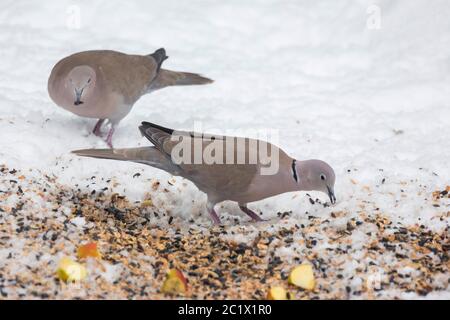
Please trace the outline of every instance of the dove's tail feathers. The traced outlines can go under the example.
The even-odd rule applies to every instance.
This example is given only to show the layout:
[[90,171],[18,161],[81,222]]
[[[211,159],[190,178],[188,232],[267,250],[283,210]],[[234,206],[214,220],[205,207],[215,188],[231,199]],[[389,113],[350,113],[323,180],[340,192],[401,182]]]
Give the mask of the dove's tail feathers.
[[212,83],[214,81],[208,78],[207,78],[195,73],[183,72],[172,71],[164,69],[161,69],[156,77],[150,86],[149,91],[153,91],[170,86],[200,85]]
[[142,147],[138,148],[110,149],[90,149],[76,150],[71,152],[79,156],[95,158],[116,160],[123,161],[128,161],[140,163],[152,166],[169,172],[173,172],[172,167],[172,163],[168,160],[166,156],[161,153],[157,148],[153,147]]
[[149,129],[157,129],[166,133],[170,135],[172,135],[175,130],[173,129],[172,129],[158,125],[157,124],[145,121],[143,121],[139,127],[140,130],[143,135],[145,135],[146,130]]
[[175,85],[179,86],[190,85],[199,85],[208,84],[213,82],[214,81],[210,79],[203,76],[199,74],[186,72],[176,72],[176,78]]
[[165,156],[171,161],[171,154],[165,149],[164,145],[171,137],[174,131],[175,130],[167,128],[148,122],[143,121],[139,127],[141,134],[145,137]]
[[162,64],[168,57],[164,48],[160,48],[153,53],[148,56],[150,56],[154,58],[158,66],[157,68],[157,72],[159,72],[160,69]]

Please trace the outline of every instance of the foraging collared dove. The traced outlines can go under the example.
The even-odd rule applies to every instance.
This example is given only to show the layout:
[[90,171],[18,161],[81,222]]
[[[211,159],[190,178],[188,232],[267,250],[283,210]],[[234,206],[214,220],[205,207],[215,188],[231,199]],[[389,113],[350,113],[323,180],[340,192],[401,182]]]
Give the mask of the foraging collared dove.
[[107,144],[112,148],[112,136],[117,125],[130,111],[135,102],[143,95],[168,86],[197,85],[211,83],[212,80],[193,73],[169,71],[161,68],[163,61],[167,59],[166,51],[162,48],[149,55],[130,55],[114,51],[102,50],[80,52],[64,58],[55,65],[48,80],[48,91],[51,98],[57,105],[80,116],[99,119],[94,128],[93,133],[98,136],[102,135],[100,129],[105,120],[109,120],[111,126],[106,139]]
[[[214,224],[220,224],[220,219],[214,209],[215,205],[226,200],[237,201],[241,210],[255,221],[262,221],[258,215],[247,207],[248,203],[256,201],[286,192],[314,190],[324,192],[329,196],[331,203],[337,202],[334,193],[335,174],[332,168],[322,160],[306,160],[302,161],[291,158],[285,152],[274,145],[260,140],[252,139],[199,134],[192,132],[179,132],[143,121],[139,128],[142,133],[155,147],[148,147],[117,149],[90,149],[71,151],[79,156],[137,162],[155,167],[175,175],[183,177],[193,182],[199,189],[207,194],[207,209],[212,219]],[[268,160],[271,156],[277,170],[269,174],[263,173],[264,169],[268,169]],[[215,150],[208,155],[219,154],[215,163],[208,158],[207,150],[214,145]],[[265,143],[267,153],[267,158],[261,151]],[[201,150],[200,159],[195,160],[197,150]],[[181,143],[189,148],[185,149],[180,148]]]

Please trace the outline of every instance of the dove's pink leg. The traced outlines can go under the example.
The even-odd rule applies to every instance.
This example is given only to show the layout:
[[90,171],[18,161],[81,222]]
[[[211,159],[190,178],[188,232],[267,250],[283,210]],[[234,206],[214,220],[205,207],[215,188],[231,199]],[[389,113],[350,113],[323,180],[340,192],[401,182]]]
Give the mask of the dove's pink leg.
[[108,133],[106,141],[107,145],[111,148],[113,148],[112,141],[112,137],[114,133],[115,129],[112,125]]
[[220,225],[221,223],[221,221],[218,215],[214,209],[214,204],[208,202],[207,204],[207,208],[208,212],[209,213],[214,225]]
[[99,119],[96,124],[93,130],[93,134],[97,136],[101,136],[101,132],[100,130],[102,125],[105,120],[106,119]]
[[219,217],[213,208],[209,213],[211,217],[211,218],[213,221],[214,225],[220,225],[221,223],[221,221]]
[[250,217],[251,217],[253,221],[257,222],[264,221],[263,219],[254,212],[248,208],[247,207],[246,205],[239,205],[239,208]]

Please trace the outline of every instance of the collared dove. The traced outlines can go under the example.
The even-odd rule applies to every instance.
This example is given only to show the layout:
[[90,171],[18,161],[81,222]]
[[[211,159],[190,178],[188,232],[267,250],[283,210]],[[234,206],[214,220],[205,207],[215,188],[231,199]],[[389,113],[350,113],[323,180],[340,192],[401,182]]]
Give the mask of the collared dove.
[[168,58],[163,47],[149,55],[130,55],[114,51],[101,50],[97,51],[87,51],[74,54],[63,59],[54,66],[48,81],[48,91],[51,98],[57,105],[79,116],[99,119],[94,128],[93,133],[98,136],[102,135],[100,129],[105,120],[109,120],[111,126],[106,139],[107,144],[112,148],[112,136],[117,125],[130,111],[135,102],[143,95],[168,86],[197,85],[211,83],[212,80],[193,73],[169,71],[161,68],[163,61]]
[[[229,200],[237,202],[241,210],[255,221],[262,221],[258,215],[247,207],[248,203],[260,200],[286,192],[314,190],[324,192],[329,196],[331,203],[337,202],[334,193],[335,174],[332,168],[326,163],[320,160],[308,160],[302,161],[291,158],[283,151],[274,145],[260,140],[199,134],[192,132],[179,132],[143,121],[139,128],[141,132],[155,147],[148,147],[117,149],[90,149],[71,151],[79,156],[137,162],[161,169],[173,175],[184,177],[194,183],[199,189],[207,194],[207,209],[212,219],[214,224],[220,224],[220,219],[214,209],[215,205],[225,200]],[[219,158],[223,157],[224,161],[215,163],[207,162],[205,151],[214,143],[216,147],[221,147],[223,151]],[[263,174],[263,169],[267,167],[267,158],[261,156],[260,149],[266,144],[269,156],[276,155],[271,160],[277,163],[277,170],[272,174]],[[194,151],[188,155],[189,150],[185,149],[181,152],[177,150],[184,139],[188,139],[188,146],[193,147]],[[203,151],[201,162],[195,162],[195,146],[200,146]],[[188,161],[181,162],[176,155],[177,151],[181,155],[186,154]],[[249,161],[256,152],[257,156],[256,162]],[[242,148],[236,147],[239,141],[243,141]],[[226,156],[230,155],[231,162],[225,161]],[[239,163],[237,159],[246,159]]]

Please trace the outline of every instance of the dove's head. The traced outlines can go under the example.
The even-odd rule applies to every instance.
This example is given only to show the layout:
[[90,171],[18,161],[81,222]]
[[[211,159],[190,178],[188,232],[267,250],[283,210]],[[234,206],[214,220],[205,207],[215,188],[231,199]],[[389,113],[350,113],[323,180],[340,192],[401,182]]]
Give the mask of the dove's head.
[[66,83],[66,87],[70,92],[73,97],[74,105],[78,106],[84,103],[84,101],[88,101],[94,90],[95,85],[96,81],[96,74],[94,69],[89,66],[85,65],[81,65],[73,68],[67,75]]
[[333,204],[337,201],[334,193],[335,175],[334,171],[330,165],[323,161],[319,160],[307,160],[305,161],[299,161],[295,164],[297,172],[299,177],[299,181],[302,190],[309,191],[320,191],[326,193],[330,199],[331,203]]

